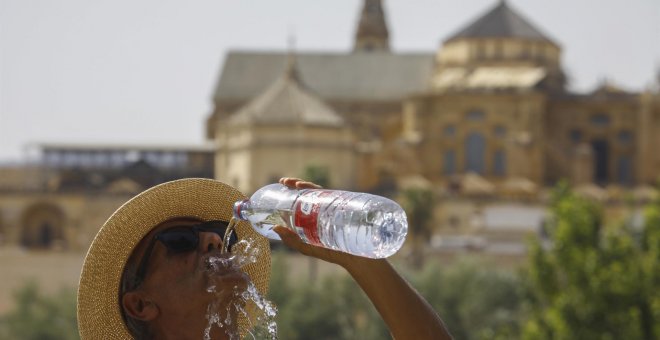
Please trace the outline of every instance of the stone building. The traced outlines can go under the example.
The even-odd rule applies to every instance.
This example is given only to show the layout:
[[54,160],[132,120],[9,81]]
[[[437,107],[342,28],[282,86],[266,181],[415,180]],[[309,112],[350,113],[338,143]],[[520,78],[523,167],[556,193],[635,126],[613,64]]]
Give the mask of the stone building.
[[32,150],[30,160],[27,164],[0,167],[0,277],[0,314],[6,313],[13,304],[15,291],[30,281],[38,282],[44,293],[53,293],[64,287],[76,287],[84,255],[100,227],[115,210],[136,194],[158,183],[185,177],[213,177],[214,145],[187,146],[177,145],[165,146],[129,145],[49,144],[38,146]]
[[[607,203],[605,213],[612,222],[641,214],[623,203],[626,196],[641,204],[659,195],[654,186],[660,174],[660,155],[653,147],[660,144],[660,92],[658,88],[639,93],[628,92],[605,80],[589,94],[569,91],[562,61],[562,45],[502,0],[495,2],[492,7],[445,39],[437,50],[424,53],[402,53],[391,50],[385,10],[381,0],[365,0],[359,13],[352,51],[295,52],[295,77],[286,76],[291,70],[291,51],[228,51],[214,95],[214,110],[206,121],[207,137],[217,143],[216,176],[249,193],[283,175],[302,176],[305,166],[326,166],[332,187],[391,194],[411,183],[421,184],[438,194],[427,252],[446,257],[467,252],[483,253],[504,263],[525,258],[525,240],[530,234],[542,236],[549,188],[563,178],[571,182],[578,194]],[[309,119],[327,116],[321,132]]]
[[154,185],[171,180],[188,177],[213,177],[213,163],[214,151],[212,146],[198,146],[192,147],[176,146],[106,145],[65,145],[49,144],[37,146],[34,164],[0,168],[0,245],[16,246],[27,249],[41,251],[57,250],[78,252],[86,250],[100,227],[114,210],[134,195]]
[[261,94],[242,107],[227,119],[226,123],[218,126],[216,137],[217,144],[216,155],[216,178],[233,185],[244,192],[250,192],[264,184],[275,182],[281,177],[292,174],[297,175],[303,174],[308,166],[326,169],[331,182],[348,184],[353,187],[354,180],[355,158],[352,133],[343,118],[308,89],[299,77],[294,56],[290,54],[287,69]]
[[[490,10],[446,39],[437,51],[425,53],[398,53],[390,49],[388,28],[383,5],[379,0],[364,1],[355,35],[354,50],[347,52],[297,52],[299,76],[310,91],[340,115],[352,130],[355,155],[355,182],[346,179],[335,179],[334,186],[373,190],[388,180],[419,174],[436,185],[449,187],[452,181],[469,173],[476,174],[499,189],[512,182],[544,187],[563,179],[579,184],[635,186],[654,183],[660,170],[660,154],[652,151],[660,135],[660,113],[657,93],[629,93],[606,81],[589,94],[573,93],[567,89],[561,58],[562,47],[504,1],[498,1]],[[218,139],[219,131],[228,126],[242,108],[266,91],[286,69],[287,52],[229,51],[214,96],[215,109],[207,120],[208,138]],[[266,183],[268,175],[243,188],[249,192]],[[285,173],[275,166],[273,173]],[[218,176],[222,178],[222,167],[218,167]]]

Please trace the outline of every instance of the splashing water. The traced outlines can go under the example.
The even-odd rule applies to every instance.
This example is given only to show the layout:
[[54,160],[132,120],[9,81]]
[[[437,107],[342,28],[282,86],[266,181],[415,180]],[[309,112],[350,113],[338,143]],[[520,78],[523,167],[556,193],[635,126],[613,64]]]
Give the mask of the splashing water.
[[[266,339],[277,339],[277,326],[275,320],[277,309],[274,304],[265,298],[251,281],[238,283],[228,286],[232,281],[225,278],[231,275],[236,276],[242,267],[251,263],[256,263],[259,249],[252,246],[254,242],[250,239],[240,241],[234,245],[232,253],[223,255],[215,254],[208,255],[203,262],[205,267],[203,270],[207,273],[209,280],[207,291],[214,294],[215,298],[207,305],[207,326],[204,332],[204,340],[211,340],[211,331],[214,325],[223,330],[230,340],[240,339],[241,335],[237,322],[238,317],[242,316],[251,323],[254,319],[254,324],[248,325],[248,333],[252,338],[257,339],[252,329],[257,328],[264,329]],[[250,313],[245,309],[249,302],[256,308],[251,308]]]

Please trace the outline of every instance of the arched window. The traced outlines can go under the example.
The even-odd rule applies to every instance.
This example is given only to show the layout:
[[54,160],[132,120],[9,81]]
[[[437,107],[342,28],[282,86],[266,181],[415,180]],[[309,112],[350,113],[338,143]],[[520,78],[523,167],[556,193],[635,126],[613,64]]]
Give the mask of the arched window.
[[618,139],[621,145],[627,146],[631,144],[633,140],[633,135],[631,131],[625,130],[621,130],[618,135]]
[[611,155],[610,154],[610,150],[609,141],[604,139],[597,139],[591,141],[593,156],[593,178],[596,183],[601,184],[608,182],[610,179],[610,171],[609,167]]
[[578,129],[571,129],[569,133],[569,138],[571,141],[571,142],[576,144],[581,142],[583,138],[582,131]]
[[590,118],[591,124],[596,127],[606,127],[610,125],[610,118],[607,114],[603,113],[597,113],[599,114],[592,115]]
[[503,125],[499,125],[494,128],[494,135],[498,138],[502,138],[506,137],[507,130],[506,127],[502,126]]
[[456,173],[456,155],[454,150],[445,150],[443,156],[443,174],[446,175],[452,175]]
[[475,132],[471,132],[467,137],[465,143],[465,148],[466,172],[474,172],[480,174],[484,174],[485,166],[485,157],[486,141],[482,134]]
[[54,240],[55,231],[53,226],[48,221],[44,221],[44,222],[36,227],[38,228],[36,237],[33,241],[35,240],[34,245],[40,248],[49,248],[52,244]]
[[498,150],[494,152],[493,165],[493,171],[494,175],[499,176],[504,176],[506,173],[506,154],[504,150]]
[[453,125],[448,125],[444,127],[443,132],[443,136],[446,137],[454,137],[456,134],[456,127]]
[[474,109],[467,112],[466,116],[467,120],[474,121],[483,121],[485,118],[485,113],[481,110]]
[[22,225],[21,243],[24,247],[32,249],[43,249],[62,248],[66,248],[66,241],[64,231],[64,214],[58,207],[48,204],[37,204],[25,210],[27,211],[23,214]]
[[617,174],[619,184],[624,185],[633,185],[633,169],[632,171],[633,163],[631,157],[626,155],[622,155],[618,160],[617,169],[618,174]]

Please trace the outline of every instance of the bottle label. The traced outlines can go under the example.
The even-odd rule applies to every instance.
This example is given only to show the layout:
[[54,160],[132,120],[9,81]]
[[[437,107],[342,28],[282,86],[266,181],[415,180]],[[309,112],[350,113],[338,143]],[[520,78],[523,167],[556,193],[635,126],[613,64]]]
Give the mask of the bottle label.
[[323,198],[330,195],[333,191],[321,190],[311,190],[300,195],[297,200],[294,209],[294,221],[295,227],[299,235],[305,238],[308,243],[315,245],[322,246],[319,235],[318,228],[318,217],[323,200]]

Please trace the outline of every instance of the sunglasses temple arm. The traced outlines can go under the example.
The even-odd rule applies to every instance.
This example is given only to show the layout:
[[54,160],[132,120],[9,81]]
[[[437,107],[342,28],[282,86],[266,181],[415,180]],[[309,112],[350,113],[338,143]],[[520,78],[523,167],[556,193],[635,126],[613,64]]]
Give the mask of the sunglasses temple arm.
[[237,221],[236,219],[232,217],[225,231],[225,233],[223,237],[223,240],[221,252],[223,254],[228,252],[229,250],[229,244],[232,232],[233,232]]

